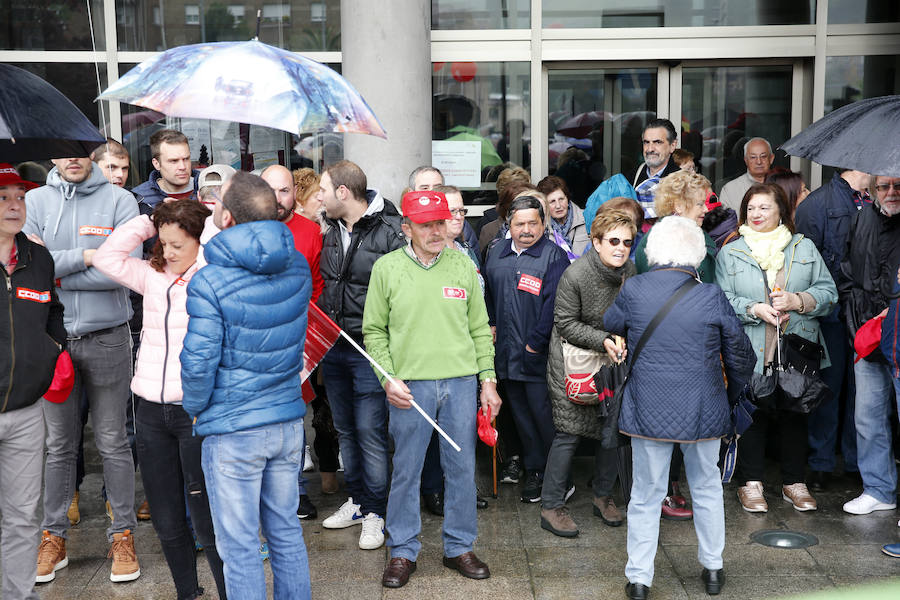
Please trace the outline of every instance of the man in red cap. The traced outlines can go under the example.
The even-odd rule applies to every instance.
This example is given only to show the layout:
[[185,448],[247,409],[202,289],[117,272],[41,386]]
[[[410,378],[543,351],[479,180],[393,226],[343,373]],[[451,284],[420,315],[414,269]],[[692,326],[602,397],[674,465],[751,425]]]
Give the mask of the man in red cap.
[[445,196],[438,191],[408,192],[402,199],[403,231],[409,240],[408,245],[388,253],[374,262],[363,317],[363,334],[368,352],[392,377],[392,381],[375,372],[384,387],[389,404],[389,431],[394,441],[393,469],[386,522],[391,558],[383,573],[382,585],[395,588],[403,586],[416,568],[421,524],[418,491],[425,452],[432,434],[431,425],[410,406],[412,399],[452,437],[462,450],[457,453],[444,438],[440,440],[440,456],[445,475],[445,510],[443,524],[443,564],[469,578],[484,579],[490,576],[489,568],[472,551],[477,532],[475,471],[476,407],[472,401],[481,382],[480,407],[496,416],[502,403],[497,393],[493,359],[494,351],[486,306],[473,262],[463,253],[445,247],[446,221],[452,217]]
[[0,318],[0,343],[4,349],[0,354],[0,512],[2,516],[2,593],[3,598],[36,598],[34,590],[36,572],[39,527],[38,504],[40,499],[43,461],[44,425],[41,397],[51,385],[58,356],[67,338],[63,323],[63,307],[56,296],[54,266],[50,253],[21,232],[26,220],[25,192],[38,186],[22,179],[12,165],[0,163],[0,260],[8,294],[2,294],[0,313],[9,317]]

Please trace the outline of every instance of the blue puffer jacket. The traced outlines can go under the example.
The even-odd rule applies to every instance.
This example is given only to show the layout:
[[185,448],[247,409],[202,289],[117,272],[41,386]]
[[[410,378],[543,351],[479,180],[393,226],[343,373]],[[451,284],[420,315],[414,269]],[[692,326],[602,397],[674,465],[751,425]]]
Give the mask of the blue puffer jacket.
[[203,249],[207,265],[195,274],[188,286],[187,311],[190,317],[181,358],[184,409],[195,419],[195,434],[202,435],[230,433],[270,424],[295,420],[305,415],[305,405],[302,399],[299,374],[303,363],[302,353],[306,335],[307,311],[312,291],[311,272],[305,259],[295,248],[292,234],[284,224],[276,221],[260,221],[233,226],[216,235]]
[[600,184],[590,196],[587,201],[583,213],[586,229],[589,233],[592,222],[600,206],[609,200],[616,197],[626,197],[637,200],[637,195],[629,180],[621,173],[613,176]]
[[[633,368],[625,390],[619,420],[619,430],[626,435],[656,440],[686,442],[715,439],[725,435],[731,430],[730,409],[722,374],[722,360],[730,384],[740,387],[750,379],[756,361],[751,344],[722,290],[715,284],[699,284],[687,292],[652,333]],[[647,326],[661,308],[690,275],[684,271],[658,268],[628,279],[613,304],[604,315],[604,328],[611,333],[627,336],[627,347],[633,351]]]

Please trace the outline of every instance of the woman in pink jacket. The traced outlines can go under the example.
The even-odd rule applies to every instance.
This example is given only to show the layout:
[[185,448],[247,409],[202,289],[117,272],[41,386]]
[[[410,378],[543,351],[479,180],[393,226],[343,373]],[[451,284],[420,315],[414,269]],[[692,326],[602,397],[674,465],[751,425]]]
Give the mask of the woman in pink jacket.
[[[187,329],[186,294],[187,284],[200,267],[198,263],[199,239],[209,210],[196,200],[178,200],[159,204],[150,217],[142,215],[117,228],[95,254],[92,264],[111,279],[143,295],[143,329],[131,388],[135,396],[135,430],[144,489],[151,508],[152,520],[173,578],[179,600],[196,598],[204,593],[198,584],[194,543],[185,513],[185,491],[195,532],[203,547],[221,598],[226,597],[222,562],[216,550],[214,533],[201,465],[202,437],[192,435],[191,419],[182,407],[181,367],[179,358]],[[148,261],[128,255],[154,236],[159,236]]]

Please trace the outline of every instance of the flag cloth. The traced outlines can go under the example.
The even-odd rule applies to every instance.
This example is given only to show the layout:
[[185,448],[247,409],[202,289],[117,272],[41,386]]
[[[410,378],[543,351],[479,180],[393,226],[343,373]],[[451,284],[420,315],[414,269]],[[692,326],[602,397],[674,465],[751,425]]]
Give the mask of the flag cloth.
[[308,323],[306,339],[303,354],[303,368],[300,375],[302,384],[303,399],[307,404],[316,397],[308,377],[335,343],[340,335],[340,328],[322,311],[316,305],[311,303],[308,309]]

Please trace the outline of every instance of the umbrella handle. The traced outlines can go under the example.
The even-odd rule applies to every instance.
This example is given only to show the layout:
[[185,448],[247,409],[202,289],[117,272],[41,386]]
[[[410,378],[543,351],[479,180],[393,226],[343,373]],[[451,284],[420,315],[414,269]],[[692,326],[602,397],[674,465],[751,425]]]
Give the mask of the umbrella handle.
[[261,21],[261,9],[257,9],[256,30],[256,34],[254,38],[251,38],[255,41],[259,40]]

